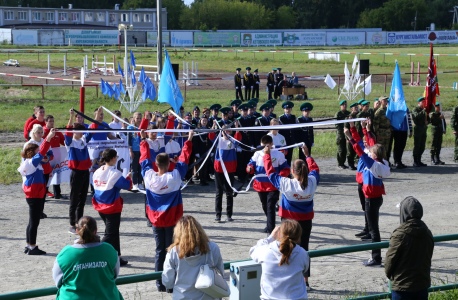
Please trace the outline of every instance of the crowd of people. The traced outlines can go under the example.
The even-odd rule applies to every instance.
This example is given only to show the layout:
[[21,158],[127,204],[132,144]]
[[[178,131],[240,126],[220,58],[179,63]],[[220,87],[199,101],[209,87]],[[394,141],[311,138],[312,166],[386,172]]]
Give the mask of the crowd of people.
[[[226,197],[226,222],[234,222],[233,199],[244,186],[252,182],[267,220],[264,231],[268,236],[250,250],[250,256],[262,265],[261,298],[306,299],[309,290],[310,260],[307,254],[314,215],[314,196],[320,181],[320,169],[311,154],[314,143],[313,126],[296,128],[287,125],[314,122],[310,115],[314,105],[306,102],[300,106],[302,118],[291,114],[294,103],[287,100],[280,105],[285,113],[278,117],[274,112],[277,101],[272,99],[261,105],[257,113],[258,99],[254,98],[245,103],[236,98],[227,108],[216,104],[202,110],[196,105],[191,112],[180,111],[181,119],[173,111],[166,114],[157,112],[134,113],[130,119],[122,118],[120,111],[114,111],[111,124],[104,123],[103,107],[95,109],[93,124],[84,124],[85,116],[71,109],[67,129],[60,132],[54,128],[54,118],[41,106],[35,107],[33,116],[25,123],[24,136],[27,141],[21,154],[23,159],[19,171],[24,178],[23,188],[29,208],[25,253],[29,255],[47,254],[37,246],[37,231],[41,219],[46,218],[44,207],[46,196],[64,199],[59,186],[54,186],[54,195],[47,189],[53,155],[52,148],[64,145],[68,152],[68,166],[71,170],[69,212],[70,233],[80,235],[74,245],[65,247],[56,259],[53,275],[60,294],[74,292],[82,284],[81,295],[90,294],[93,283],[80,280],[79,272],[95,271],[106,291],[93,290],[109,299],[123,299],[114,285],[120,267],[129,263],[121,257],[119,232],[123,202],[120,193],[121,189],[145,193],[145,216],[156,240],[155,269],[164,273],[156,283],[158,291],[173,293],[174,299],[212,299],[189,283],[188,278],[195,276],[209,254],[216,268],[223,274],[222,259],[218,246],[209,240],[200,224],[191,216],[183,216],[182,189],[191,184],[209,185],[209,181],[215,181],[215,222],[222,222],[224,193]],[[380,241],[379,212],[385,193],[383,179],[390,176],[391,170],[405,167],[401,159],[407,137],[412,132],[409,112],[400,133],[390,128],[384,113],[389,99],[380,96],[371,110],[365,100],[350,105],[351,112],[347,111],[347,101],[340,102],[341,109],[335,116],[336,120],[349,119],[346,124],[337,124],[337,158],[339,168],[345,168],[345,158],[356,173],[357,191],[364,214],[364,228],[355,236],[363,240]],[[393,244],[387,254],[385,264],[386,274],[393,282],[393,298],[398,291],[397,299],[426,299],[433,244],[431,233],[422,221],[421,203],[409,196],[401,204],[401,225],[392,236]],[[129,146],[132,170],[125,177],[116,167],[118,155],[115,149],[105,149],[98,158],[90,158],[87,144],[90,140],[124,139]],[[414,152],[414,166],[422,166],[420,158],[424,148],[426,127],[429,122],[424,105],[424,98],[420,98],[413,113],[415,145]],[[103,240],[97,236],[97,225],[93,218],[83,215],[89,187],[91,185],[92,203],[105,225]],[[430,116],[441,135],[433,139],[434,148],[433,163],[439,164],[440,143],[446,127],[442,127],[443,116],[437,110]],[[373,251],[370,259],[362,263],[366,266],[382,266],[382,257],[379,249]],[[408,255],[405,251],[416,251],[425,261],[420,265],[398,258]],[[455,135],[458,128],[458,106],[454,111],[451,124]],[[392,140],[394,140],[394,166],[388,162]],[[298,159],[292,160],[292,150],[300,146]],[[279,228],[275,221],[277,212],[283,222]],[[176,129],[190,130],[181,134],[166,131]],[[243,130],[243,127],[267,127],[260,130]],[[427,243],[420,251],[413,246]],[[145,132],[152,129],[163,129],[159,132]],[[241,186],[235,187],[235,176]],[[354,123],[353,118],[365,118]],[[98,131],[109,128],[112,132]],[[411,292],[419,292],[411,298]]]

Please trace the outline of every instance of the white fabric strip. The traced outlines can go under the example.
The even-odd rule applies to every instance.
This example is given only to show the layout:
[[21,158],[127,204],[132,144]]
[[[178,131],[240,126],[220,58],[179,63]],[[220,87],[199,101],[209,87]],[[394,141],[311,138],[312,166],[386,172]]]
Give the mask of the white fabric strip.
[[[117,116],[109,110],[103,106],[101,107],[113,117],[117,119],[121,122],[128,125],[128,126],[132,124],[130,124],[128,123],[122,119]],[[133,125],[131,126],[134,126],[136,129],[137,127]]]
[[179,120],[183,123],[185,123],[186,125],[193,126],[187,122],[187,121],[183,119],[174,112],[175,111],[170,110],[171,113]]
[[220,131],[219,135],[220,137],[218,147],[220,158],[221,165],[223,169],[223,172],[227,181],[228,185],[231,187],[234,192],[239,193],[245,193],[245,191],[240,192],[238,191],[233,187],[232,186],[228,173],[223,160],[222,159],[221,140],[222,142],[222,131]]

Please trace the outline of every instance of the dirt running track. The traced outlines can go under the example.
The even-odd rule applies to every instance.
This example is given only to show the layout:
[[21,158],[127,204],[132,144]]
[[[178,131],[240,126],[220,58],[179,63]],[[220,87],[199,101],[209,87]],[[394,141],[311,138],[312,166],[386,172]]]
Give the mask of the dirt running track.
[[[75,237],[68,233],[68,200],[52,200],[46,203],[45,210],[49,217],[41,222],[38,233],[38,245],[49,254],[41,257],[26,256],[22,252],[25,242],[25,232],[28,216],[28,208],[19,184],[0,187],[1,201],[0,221],[2,226],[0,233],[0,254],[1,260],[0,293],[53,286],[52,267],[56,256],[64,246],[72,243]],[[444,166],[429,166],[425,168],[411,168],[393,173],[391,178],[385,182],[387,194],[381,207],[380,224],[382,241],[388,241],[391,232],[399,225],[399,209],[395,206],[408,195],[416,196],[424,207],[424,220],[434,235],[458,233],[456,213],[458,207],[457,190],[457,164],[452,163],[452,149],[444,149],[442,158],[448,163]],[[363,216],[357,195],[357,188],[354,171],[342,171],[336,168],[336,160],[317,160],[321,173],[321,179],[315,198],[315,212],[311,240],[311,250],[361,244],[353,235],[362,229]],[[258,240],[265,237],[261,230],[265,227],[265,219],[256,193],[252,191],[235,198],[234,223],[214,223],[214,187],[189,186],[183,193],[185,214],[192,214],[201,222],[211,239],[219,245],[225,262],[249,258],[248,251]],[[310,283],[313,289],[310,294],[310,299],[337,299],[355,290],[370,293],[382,292],[388,290],[384,269],[363,267],[362,262],[370,257],[368,251],[312,259]],[[125,202],[121,226],[121,244],[123,255],[129,261],[129,265],[121,269],[121,276],[150,272],[154,271],[154,241],[151,228],[147,227],[144,215],[144,200],[142,195],[126,192],[121,194]],[[458,242],[436,243],[433,260],[433,277],[454,281],[458,267],[457,254]],[[125,299],[172,299],[171,294],[158,294],[153,281],[119,287]],[[92,206],[88,196],[84,214],[97,217],[100,234],[104,231],[103,223]],[[406,164],[412,165],[411,152],[404,154]],[[69,191],[67,184],[61,184],[65,193]],[[53,299],[56,297],[44,297],[41,299]],[[423,159],[427,161],[426,152]],[[383,257],[387,251],[382,250]]]

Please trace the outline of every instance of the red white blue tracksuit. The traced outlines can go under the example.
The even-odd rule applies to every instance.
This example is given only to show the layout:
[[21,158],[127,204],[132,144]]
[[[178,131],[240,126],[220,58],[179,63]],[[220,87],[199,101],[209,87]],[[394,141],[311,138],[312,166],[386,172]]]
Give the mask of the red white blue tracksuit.
[[96,170],[93,175],[94,197],[93,195],[92,202],[94,209],[98,211],[105,224],[105,233],[102,242],[106,242],[112,245],[119,255],[121,256],[119,231],[121,218],[121,213],[123,206],[123,200],[120,195],[120,190],[123,189],[130,190],[132,187],[132,181],[130,177],[124,178],[121,171],[117,170],[115,166],[111,166],[105,165]]

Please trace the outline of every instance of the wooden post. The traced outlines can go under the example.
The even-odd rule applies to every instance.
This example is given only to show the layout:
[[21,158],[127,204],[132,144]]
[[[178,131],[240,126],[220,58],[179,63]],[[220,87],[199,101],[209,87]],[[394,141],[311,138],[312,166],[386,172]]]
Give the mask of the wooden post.
[[337,90],[339,96],[340,93],[340,76],[338,76],[338,89]]
[[42,100],[44,100],[44,87],[42,84]]
[[98,98],[98,85],[96,85],[96,98]]
[[387,90],[387,75],[385,75],[385,94]]

